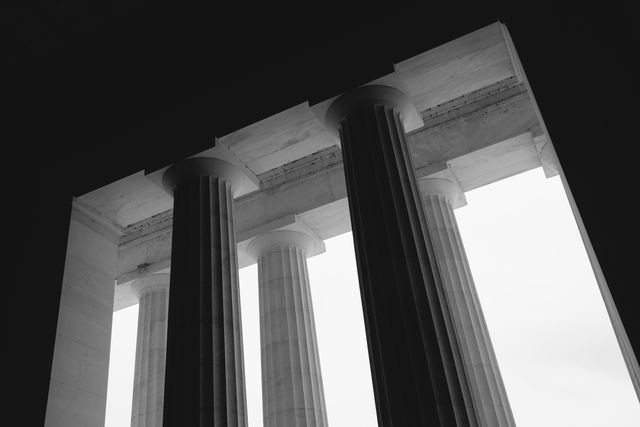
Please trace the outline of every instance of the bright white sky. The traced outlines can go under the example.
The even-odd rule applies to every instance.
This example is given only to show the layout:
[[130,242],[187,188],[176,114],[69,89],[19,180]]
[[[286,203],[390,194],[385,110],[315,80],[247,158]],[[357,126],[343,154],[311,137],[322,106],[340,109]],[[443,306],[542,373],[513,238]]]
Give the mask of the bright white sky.
[[[640,426],[640,405],[635,395],[559,177],[546,179],[539,168],[466,193],[468,205],[455,212],[514,415],[519,427],[614,426]],[[326,252],[308,260],[327,410],[331,427],[377,426],[351,232],[326,241]],[[135,306],[114,313],[106,427],[129,427],[136,334],[137,310]],[[255,265],[240,271],[248,414],[250,427],[262,427],[257,269]]]

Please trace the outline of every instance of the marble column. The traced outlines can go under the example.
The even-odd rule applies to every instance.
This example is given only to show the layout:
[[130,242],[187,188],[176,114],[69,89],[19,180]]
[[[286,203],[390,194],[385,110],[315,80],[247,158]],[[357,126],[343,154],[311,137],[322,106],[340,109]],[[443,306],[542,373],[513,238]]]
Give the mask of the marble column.
[[478,424],[447,301],[434,258],[411,158],[406,143],[402,120],[410,116],[413,105],[401,91],[385,86],[364,86],[342,95],[327,110],[325,119],[328,129],[337,129],[342,145],[345,173],[373,382],[379,426],[433,425],[444,426],[466,426]]
[[237,167],[223,160],[208,158],[192,158],[178,163],[167,170],[163,178],[164,185],[174,196],[172,249],[165,385],[164,426],[246,426],[246,402],[244,380],[241,324],[236,245],[233,221],[233,193],[242,186],[243,174]]
[[258,260],[263,400],[264,427],[316,427],[327,426],[327,420],[320,365],[306,258],[314,244],[311,236],[295,231],[275,231],[261,235],[251,242],[249,250]]
[[169,274],[156,274],[135,281],[132,287],[139,297],[139,307],[134,382],[131,423],[131,427],[161,427],[164,398],[164,386],[167,324],[169,281]]
[[477,413],[480,425],[489,427],[516,426],[508,400],[480,303],[460,235],[453,209],[453,205],[462,198],[463,194],[457,183],[442,178],[428,178],[420,180],[419,185],[424,201],[424,205],[429,233],[455,326],[455,331],[462,354],[466,374],[472,391],[473,405]]

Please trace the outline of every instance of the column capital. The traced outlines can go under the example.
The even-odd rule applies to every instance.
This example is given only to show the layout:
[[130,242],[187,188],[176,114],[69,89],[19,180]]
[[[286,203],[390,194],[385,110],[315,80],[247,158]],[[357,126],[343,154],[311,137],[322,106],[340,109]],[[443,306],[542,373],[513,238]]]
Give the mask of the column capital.
[[393,87],[384,85],[366,85],[351,90],[340,96],[331,103],[325,114],[325,124],[331,132],[337,133],[340,121],[347,115],[355,109],[361,106],[380,104],[389,105],[395,108],[400,114],[402,120],[404,121],[414,113],[415,107],[410,98],[402,91]]
[[448,179],[440,178],[431,178],[427,177],[419,180],[419,187],[422,195],[439,195],[445,197],[450,204],[457,207],[459,205],[463,206],[464,204],[464,193],[459,184]]
[[560,163],[552,143],[546,135],[541,135],[534,138],[534,144],[538,153],[540,163],[546,178],[550,178],[559,174],[560,169]]
[[253,239],[249,244],[247,250],[249,254],[257,259],[262,254],[266,252],[270,249],[282,245],[291,245],[302,250],[307,256],[314,250],[318,240],[306,232],[287,230],[276,230],[261,235]]
[[134,280],[131,286],[132,292],[138,296],[138,298],[142,297],[144,294],[155,291],[160,290],[168,290],[170,281],[170,274],[166,273],[160,274],[153,274]]
[[[325,246],[323,241],[298,215],[290,214],[276,219],[253,229],[248,230],[238,235],[239,249],[253,258],[257,260],[261,254],[271,246],[278,244],[292,244],[302,249],[306,249],[306,256],[309,257],[325,252]],[[273,234],[271,233],[290,232],[304,235],[304,238],[295,234]],[[306,241],[310,239],[310,243]]]
[[195,157],[180,161],[169,167],[164,173],[162,177],[162,183],[165,189],[172,194],[177,185],[185,180],[199,176],[214,176],[226,179],[231,183],[233,193],[240,191],[244,184],[245,176],[243,172],[236,166],[224,160],[216,158],[199,157]]

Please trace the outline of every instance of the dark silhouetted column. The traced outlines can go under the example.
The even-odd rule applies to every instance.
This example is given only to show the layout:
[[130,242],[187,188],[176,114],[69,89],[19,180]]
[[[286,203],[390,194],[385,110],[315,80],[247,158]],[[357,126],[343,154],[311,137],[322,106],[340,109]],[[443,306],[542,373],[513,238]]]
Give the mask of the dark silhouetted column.
[[164,416],[164,426],[242,426],[246,425],[240,302],[238,286],[236,245],[233,222],[233,190],[240,186],[242,174],[236,167],[222,160],[205,158],[195,158],[183,161],[169,168],[163,179],[165,186],[174,193],[173,230],[166,368]]
[[453,327],[446,297],[433,255],[421,201],[400,117],[406,117],[412,104],[401,91],[385,86],[365,86],[337,98],[326,113],[326,124],[338,130],[342,144],[344,165],[374,388],[379,424],[385,426],[473,426],[478,424]]

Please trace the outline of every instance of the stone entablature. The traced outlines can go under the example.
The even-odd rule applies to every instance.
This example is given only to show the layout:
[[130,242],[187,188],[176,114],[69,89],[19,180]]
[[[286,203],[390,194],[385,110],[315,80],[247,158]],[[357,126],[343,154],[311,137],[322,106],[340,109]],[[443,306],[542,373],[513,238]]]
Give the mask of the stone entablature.
[[[451,174],[465,191],[541,165],[548,166],[549,150],[530,96],[527,91],[505,27],[500,22],[489,26],[394,65],[394,72],[370,83],[391,86],[407,94],[411,107],[404,121],[407,143],[418,178]],[[304,102],[237,131],[214,140],[212,149],[198,154],[206,157],[209,152],[218,151],[253,180],[253,191],[235,198],[235,227],[238,237],[263,225],[296,214],[320,238],[325,239],[351,230],[339,138],[326,126],[324,113],[333,100],[329,99],[314,105]],[[115,310],[136,302],[128,290],[131,280],[165,270],[170,266],[172,227],[172,197],[162,189],[159,180],[162,170],[138,173],[78,198],[77,205],[84,208],[97,226],[117,237],[119,246]],[[254,262],[244,249],[248,243],[238,238],[238,264],[241,268]]]

